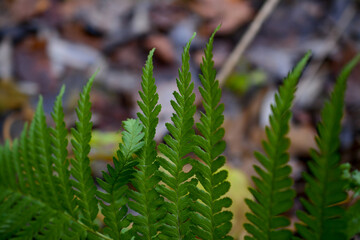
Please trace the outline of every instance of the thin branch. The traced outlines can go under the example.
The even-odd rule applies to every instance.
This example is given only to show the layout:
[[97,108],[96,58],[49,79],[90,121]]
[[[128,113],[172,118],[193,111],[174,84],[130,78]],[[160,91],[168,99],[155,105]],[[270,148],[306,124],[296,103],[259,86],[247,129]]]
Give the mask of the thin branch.
[[238,43],[234,50],[224,64],[217,77],[219,80],[220,86],[224,85],[226,79],[234,68],[238,62],[240,58],[246,49],[252,41],[258,32],[260,28],[269,15],[271,14],[280,1],[281,0],[268,0],[264,4],[254,20],[246,32]]

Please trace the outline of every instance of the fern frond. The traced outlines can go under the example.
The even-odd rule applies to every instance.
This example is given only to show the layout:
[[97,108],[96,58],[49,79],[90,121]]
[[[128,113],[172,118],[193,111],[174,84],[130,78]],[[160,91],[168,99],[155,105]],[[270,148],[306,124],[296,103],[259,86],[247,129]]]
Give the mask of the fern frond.
[[82,215],[82,220],[84,224],[96,230],[97,226],[93,222],[97,215],[98,211],[98,202],[95,196],[96,192],[96,187],[91,175],[90,161],[88,155],[90,151],[90,147],[89,143],[91,139],[92,125],[91,116],[90,90],[97,73],[97,71],[90,79],[84,88],[81,94],[76,111],[78,119],[76,123],[76,128],[72,128],[71,132],[73,136],[71,143],[73,147],[74,157],[71,161],[72,166],[71,171],[71,175],[76,179],[71,183],[75,188],[75,194],[77,197],[77,204]]
[[201,135],[196,135],[194,151],[201,161],[197,161],[193,168],[196,170],[196,175],[203,188],[202,190],[193,185],[189,189],[194,200],[196,200],[193,204],[194,213],[193,222],[193,232],[198,238],[205,239],[233,239],[227,235],[231,228],[232,213],[229,211],[222,211],[222,209],[230,206],[232,202],[229,198],[222,197],[230,189],[230,184],[226,179],[229,173],[225,170],[219,170],[225,163],[225,158],[221,155],[225,149],[225,143],[223,140],[224,130],[221,126],[224,120],[224,105],[220,104],[221,92],[218,81],[216,79],[216,72],[214,66],[212,50],[214,37],[220,27],[219,25],[210,38],[204,51],[203,63],[200,65],[202,74],[199,76],[202,84],[199,90],[203,99],[203,105],[205,112],[201,113],[200,122],[196,124],[197,128]]
[[33,192],[35,193],[36,191],[36,185],[34,177],[34,171],[31,166],[29,158],[28,139],[27,135],[28,131],[28,126],[26,122],[21,133],[19,144],[19,151],[20,159],[17,161],[20,161],[22,166],[21,169],[24,181],[25,187],[23,190],[23,193],[30,194]]
[[266,155],[257,152],[255,155],[262,167],[255,165],[254,168],[259,177],[252,177],[257,189],[249,188],[256,201],[246,199],[246,202],[252,212],[245,215],[250,222],[249,224],[244,224],[246,231],[253,236],[247,236],[246,239],[254,239],[259,240],[266,239],[290,239],[292,235],[290,231],[285,229],[290,223],[289,219],[281,215],[292,207],[295,195],[295,191],[291,188],[293,181],[290,177],[291,167],[287,164],[289,160],[289,155],[287,151],[291,142],[286,136],[289,130],[289,123],[291,116],[291,108],[297,83],[300,76],[310,57],[310,53],[307,53],[285,80],[279,91],[275,96],[275,104],[271,106],[272,112],[270,119],[270,127],[266,127],[266,131],[267,141],[263,141],[263,147],[265,151]]
[[140,150],[144,144],[142,140],[144,136],[142,132],[143,128],[139,120],[129,119],[123,122],[123,124],[125,131],[122,132],[123,143],[119,145],[119,149],[117,152],[117,158],[113,158],[114,167],[107,165],[108,173],[103,172],[103,180],[97,179],[99,184],[105,192],[97,192],[98,197],[102,199],[101,206],[102,206],[101,213],[105,216],[104,223],[108,226],[103,231],[113,239],[121,239],[121,233],[123,229],[129,226],[130,222],[125,218],[128,211],[126,205],[128,201],[126,194],[128,190],[128,186],[127,185],[133,177],[135,170],[135,166],[139,163],[131,156]]
[[[28,159],[29,171],[30,172],[35,185],[35,189],[31,189],[31,190],[30,194],[34,197],[42,200],[47,203],[47,194],[41,194],[46,192],[46,191],[41,181],[39,174],[39,166],[38,161],[36,155],[36,151],[35,146],[36,142],[35,133],[35,120],[33,119],[29,127],[28,133],[27,131],[28,136],[27,137],[23,136],[26,140],[24,142],[23,140],[21,145],[23,150],[21,151],[23,156],[23,157],[27,155]],[[23,133],[23,135],[26,135],[26,133]],[[26,161],[25,159],[24,157],[24,161]],[[26,153],[25,151],[26,148]]]
[[4,146],[0,145],[0,186],[5,187],[3,188],[7,187],[7,183],[8,183],[6,180],[7,170],[6,163],[6,159],[4,154],[5,150],[4,151]]
[[[71,212],[64,203],[67,193],[70,207],[75,210],[74,196],[71,190],[73,185],[69,185],[70,177],[68,168],[66,131],[63,119],[63,113],[61,103],[61,98],[65,88],[63,88],[56,100],[53,115],[55,123],[55,128],[51,130],[51,137],[46,121],[41,96],[39,100],[34,118],[28,131],[26,124],[23,130],[19,141],[15,140],[12,145],[7,141],[0,149],[1,184],[0,189],[0,239],[104,239],[109,240],[110,238],[98,232],[94,231],[95,225],[88,226],[85,222],[78,221],[78,215],[76,211]],[[86,120],[90,121],[90,118],[84,117],[84,112],[87,117],[90,113],[89,94],[92,79],[85,89],[79,104],[78,114],[81,122],[77,124],[77,130],[74,130],[75,134],[74,147],[79,157],[83,153],[82,148],[90,137],[91,128],[87,128]],[[133,144],[138,138],[128,140],[132,145],[126,148],[126,153],[134,151],[142,146]],[[94,194],[95,206],[97,210],[97,201]],[[78,198],[77,201],[84,203],[83,199]],[[84,163],[76,165],[83,167]],[[88,170],[90,164],[87,162]],[[90,211],[94,210],[92,205]],[[80,143],[84,144],[79,147]],[[90,179],[91,174],[89,170]]]
[[340,155],[338,151],[340,144],[339,136],[341,129],[341,119],[343,115],[344,101],[347,79],[352,70],[360,60],[360,54],[345,67],[339,76],[335,85],[329,101],[326,102],[321,114],[322,119],[318,126],[318,134],[316,140],[319,151],[312,150],[311,155],[313,160],[308,162],[309,169],[311,174],[303,174],[307,184],[305,192],[308,200],[302,199],[302,203],[307,212],[298,211],[297,215],[301,222],[296,225],[299,234],[306,239],[311,240],[317,240],[346,239],[346,228],[347,222],[345,216],[345,211],[341,203],[346,199],[347,195],[345,191],[346,180],[341,179],[342,172],[340,166]]
[[190,224],[189,217],[191,211],[189,210],[190,200],[188,192],[189,180],[194,175],[192,169],[188,172],[183,171],[184,166],[190,163],[192,159],[187,156],[192,150],[194,133],[193,124],[194,126],[194,116],[196,109],[194,104],[195,96],[193,92],[194,84],[191,80],[190,65],[189,63],[190,57],[189,51],[191,42],[195,36],[195,32],[184,49],[182,56],[182,66],[179,70],[179,77],[176,81],[179,92],[174,92],[175,101],[171,99],[171,104],[175,112],[171,118],[173,124],[167,123],[166,126],[169,132],[164,138],[165,144],[159,145],[159,151],[167,157],[160,159],[160,164],[166,171],[161,172],[162,180],[166,185],[160,185],[158,189],[162,196],[168,200],[165,204],[168,213],[164,220],[165,225],[163,231],[170,239],[188,239],[190,236]]
[[17,239],[21,240],[28,239],[80,239],[80,236],[86,236],[86,231],[73,221],[66,215],[51,208],[47,205],[29,196],[25,196],[18,192],[7,189],[0,188],[0,239]]
[[20,194],[15,194],[9,189],[1,189],[0,200],[0,218],[0,227],[1,225],[0,234],[0,239],[8,239],[16,234],[16,232],[20,230],[23,226],[25,224],[36,214],[38,210],[35,206],[29,210],[27,209],[30,205],[30,203],[24,199],[24,201]]
[[143,67],[142,84],[141,82],[142,89],[139,93],[141,100],[137,102],[142,112],[137,114],[144,127],[144,145],[139,157],[139,164],[134,178],[132,183],[136,190],[130,191],[129,196],[132,200],[128,204],[131,209],[139,214],[135,216],[131,216],[131,220],[134,224],[132,229],[135,233],[135,239],[152,239],[158,235],[159,227],[159,221],[165,214],[165,210],[161,207],[163,204],[163,199],[155,189],[160,180],[157,174],[159,166],[156,160],[157,156],[156,147],[156,143],[154,140],[155,133],[158,122],[158,115],[162,107],[158,103],[158,95],[156,92],[155,80],[153,76],[153,68],[152,57],[154,53],[154,49],[150,51],[150,52],[144,68]]
[[70,180],[69,159],[67,158],[68,154],[67,147],[68,143],[67,136],[68,132],[67,132],[64,120],[64,116],[62,104],[62,98],[65,91],[65,86],[62,86],[60,92],[55,101],[53,111],[51,115],[55,124],[55,128],[50,128],[51,135],[52,151],[53,152],[52,159],[54,163],[54,170],[58,173],[58,178],[57,187],[59,200],[62,207],[67,212],[76,219],[78,216],[76,212],[76,204],[74,198],[75,197]]
[[12,147],[12,154],[11,163],[14,167],[17,179],[17,186],[18,190],[24,193],[27,191],[26,187],[24,167],[20,158],[19,149],[19,142],[16,138],[13,142]]
[[42,189],[41,196],[44,201],[51,206],[56,209],[59,207],[59,202],[57,197],[56,180],[55,176],[53,174],[53,163],[51,157],[52,153],[51,152],[50,137],[48,127],[47,127],[45,114],[43,108],[43,100],[41,96],[40,96],[39,100],[33,121],[31,128],[32,154],[33,160],[36,164],[37,169],[36,170],[39,177],[39,183]]
[[9,140],[6,140],[4,145],[2,148],[2,170],[3,180],[2,182],[3,186],[10,188],[14,190],[16,189],[16,185],[15,170],[14,166],[12,163],[12,156],[10,144]]

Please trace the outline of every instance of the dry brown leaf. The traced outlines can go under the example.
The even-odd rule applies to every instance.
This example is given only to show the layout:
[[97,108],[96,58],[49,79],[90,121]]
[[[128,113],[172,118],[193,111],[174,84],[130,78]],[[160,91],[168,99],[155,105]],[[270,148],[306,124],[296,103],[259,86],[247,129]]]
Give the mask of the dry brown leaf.
[[158,34],[154,34],[146,38],[145,45],[149,50],[153,48],[156,48],[155,55],[155,57],[159,58],[162,61],[166,63],[173,63],[175,59],[175,56],[174,47],[172,43],[169,39],[169,38],[164,35]]
[[50,7],[50,3],[49,0],[15,0],[17,1],[12,1],[11,4],[10,8],[12,18],[17,22],[22,22],[27,20],[37,15],[45,12]]
[[36,83],[40,90],[40,93],[49,92],[47,91],[55,90],[56,86],[56,79],[53,74],[51,70],[51,63],[46,51],[47,41],[43,39],[36,36],[29,36],[21,42],[14,51],[14,68],[16,74],[19,79],[24,82],[29,82]]
[[253,10],[247,1],[239,0],[225,0],[221,1],[215,0],[199,0],[190,2],[190,8],[195,12],[201,16],[209,21],[202,28],[202,32],[205,33],[205,32],[210,33],[214,30],[219,23],[223,24],[219,32],[221,34],[227,34],[232,32],[241,26],[241,25],[250,20],[253,15]]
[[85,26],[84,28],[83,24],[78,21],[67,21],[62,24],[61,32],[63,38],[72,42],[85,44],[97,49],[100,49],[103,43],[102,42],[103,40],[101,38],[95,37],[88,35],[84,30]]

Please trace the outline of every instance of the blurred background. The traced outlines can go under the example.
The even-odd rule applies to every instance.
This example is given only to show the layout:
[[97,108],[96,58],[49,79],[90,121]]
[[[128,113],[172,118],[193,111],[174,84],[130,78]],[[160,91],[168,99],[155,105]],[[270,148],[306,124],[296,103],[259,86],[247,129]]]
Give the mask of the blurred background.
[[[74,110],[81,88],[96,69],[100,70],[91,94],[94,128],[91,156],[94,177],[100,177],[102,171],[111,160],[120,140],[121,121],[136,116],[138,93],[140,89],[141,71],[150,49],[156,48],[154,59],[154,73],[162,107],[156,138],[159,143],[167,132],[164,123],[170,121],[172,110],[169,102],[176,87],[177,71],[181,64],[182,49],[193,33],[197,35],[191,46],[191,68],[193,80],[198,87],[199,64],[203,55],[203,49],[210,35],[219,23],[222,27],[214,39],[214,59],[223,91],[222,101],[225,105],[225,124],[227,147],[225,154],[232,184],[230,194],[234,201],[232,209],[235,215],[232,234],[242,240],[244,215],[247,210],[243,202],[243,197],[250,197],[247,191],[254,162],[253,151],[261,149],[261,141],[264,137],[264,128],[267,124],[274,93],[282,80],[296,63],[308,50],[312,50],[313,56],[300,82],[293,110],[293,117],[289,136],[292,142],[290,151],[296,190],[300,197],[305,189],[300,173],[305,171],[309,148],[315,148],[316,125],[320,118],[320,110],[331,89],[340,70],[360,49],[360,24],[359,1],[343,0],[276,0],[264,10],[266,1],[260,0],[96,0],[0,0],[0,130],[1,142],[18,136],[24,123],[31,120],[39,95],[43,95],[46,113],[50,114],[54,100],[61,86],[66,84],[66,93],[64,97],[65,119],[69,128],[74,126],[76,119]],[[355,168],[360,169],[360,69],[358,66],[348,80],[345,114],[341,136],[343,162],[351,162]],[[300,207],[296,200],[295,209]],[[291,211],[288,216],[296,217]]]

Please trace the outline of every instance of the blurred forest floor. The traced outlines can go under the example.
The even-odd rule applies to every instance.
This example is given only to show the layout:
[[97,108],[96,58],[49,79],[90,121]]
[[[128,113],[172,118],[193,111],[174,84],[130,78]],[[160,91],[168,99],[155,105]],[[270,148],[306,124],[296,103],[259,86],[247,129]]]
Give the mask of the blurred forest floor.
[[[214,60],[216,69],[223,69],[229,56],[242,38],[264,4],[262,0],[170,0],[166,1],[102,0],[1,0],[0,5],[0,131],[1,141],[18,136],[24,122],[31,120],[39,94],[43,94],[45,111],[49,114],[58,91],[64,83],[67,87],[64,101],[67,126],[72,128],[76,120],[74,110],[79,93],[90,75],[99,67],[100,71],[91,94],[94,128],[91,157],[94,177],[99,177],[110,161],[120,139],[121,121],[135,116],[138,109],[136,105],[141,78],[141,71],[149,50],[155,47],[154,72],[162,107],[156,138],[159,143],[167,132],[164,123],[170,120],[172,110],[169,102],[176,87],[177,70],[180,66],[182,49],[193,33],[198,33],[191,47],[191,71],[195,85],[199,85],[199,66],[208,37],[219,23],[223,24],[214,41]],[[239,237],[243,236],[242,225],[246,209],[242,199],[249,196],[246,188],[253,172],[252,166],[255,162],[252,151],[261,150],[261,141],[264,137],[264,127],[267,123],[273,96],[277,86],[306,51],[311,49],[313,53],[312,59],[300,82],[293,110],[292,128],[289,134],[292,144],[290,151],[296,190],[302,195],[305,187],[300,174],[306,170],[306,162],[309,158],[308,150],[315,146],[314,137],[322,106],[333,86],[337,75],[346,62],[360,51],[360,27],[359,1],[341,0],[282,0],[272,11],[253,40],[223,83],[223,101],[225,105],[226,154],[232,185],[231,195],[235,202],[232,210],[235,214],[233,235]],[[348,80],[345,114],[341,136],[343,162],[351,162],[356,169],[360,167],[360,70],[359,66]],[[295,208],[300,207],[297,199]]]

